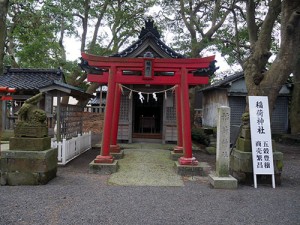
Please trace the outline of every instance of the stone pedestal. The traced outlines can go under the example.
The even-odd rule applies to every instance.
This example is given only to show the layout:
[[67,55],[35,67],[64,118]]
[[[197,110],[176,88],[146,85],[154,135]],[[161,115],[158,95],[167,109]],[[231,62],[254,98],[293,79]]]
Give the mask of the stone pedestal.
[[[234,177],[238,179],[239,181],[240,182],[252,184],[253,182],[253,171],[252,156],[252,152],[246,152],[236,149],[235,148],[232,152],[230,159],[230,167]],[[283,167],[283,153],[274,151],[273,154],[274,171],[275,179],[276,184],[280,185],[281,183],[281,175]]]
[[180,165],[180,164],[177,160],[174,165],[175,169],[177,173],[178,174],[184,176],[208,176],[208,174],[210,173],[211,167],[207,164],[209,163],[204,162],[200,162],[196,165]]
[[214,173],[210,174],[209,174],[208,178],[211,185],[216,189],[235,189],[239,186],[238,185],[237,179],[236,179],[230,175],[226,177],[220,177],[218,176]]
[[177,153],[173,151],[171,151],[170,154],[170,159],[174,161],[177,161],[181,156],[182,158],[184,154],[182,153]]
[[89,164],[89,171],[90,173],[106,175],[111,174],[117,172],[118,168],[118,160],[115,160],[111,163],[95,163],[94,160]]
[[11,139],[10,137],[9,149],[12,150],[32,151],[41,151],[46,150],[51,148],[51,138],[49,137],[38,138],[20,137],[12,137]]
[[2,150],[0,163],[1,179],[0,178],[1,185],[34,185],[45,184],[55,177],[56,177],[57,167],[57,149],[47,149],[49,150],[37,151],[27,151],[19,150],[21,151],[13,150]]
[[[249,184],[253,184],[253,172],[252,155],[251,138],[250,125],[243,125],[240,134],[239,138],[237,139],[236,148],[232,152],[230,158],[230,169],[234,177],[240,182]],[[283,153],[276,151],[276,146],[273,140],[272,142],[273,150],[273,156],[274,170],[275,180],[276,184],[281,184],[281,174],[283,167]]]
[[111,154],[113,157],[113,158],[118,160],[119,159],[125,158],[124,157],[124,150],[120,150],[119,152],[111,152]]
[[223,107],[218,108],[218,113],[217,134],[217,138],[216,161],[216,172],[209,175],[209,179],[210,183],[214,188],[235,189],[237,188],[237,180],[231,176],[230,177],[229,171],[230,139],[230,108],[225,106],[221,106]]

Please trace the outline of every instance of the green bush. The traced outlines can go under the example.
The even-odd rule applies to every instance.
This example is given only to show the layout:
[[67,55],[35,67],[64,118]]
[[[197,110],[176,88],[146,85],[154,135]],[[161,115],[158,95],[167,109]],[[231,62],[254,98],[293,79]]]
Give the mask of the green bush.
[[192,131],[191,136],[192,134],[192,140],[200,144],[202,144],[206,146],[209,146],[209,142],[210,142],[208,135],[206,134],[205,133],[202,128],[193,128]]

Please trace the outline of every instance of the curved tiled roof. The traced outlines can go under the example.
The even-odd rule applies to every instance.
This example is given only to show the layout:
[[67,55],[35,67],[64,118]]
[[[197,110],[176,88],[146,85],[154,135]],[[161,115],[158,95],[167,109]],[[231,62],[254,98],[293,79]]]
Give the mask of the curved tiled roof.
[[144,51],[147,51],[147,47],[151,46],[152,47],[154,51],[158,51],[157,54],[161,56],[159,57],[181,58],[185,58],[185,56],[178,53],[177,53],[160,40],[160,35],[156,27],[154,27],[154,23],[152,20],[149,20],[145,21],[145,27],[143,27],[139,36],[139,39],[130,46],[124,50],[118,53],[111,55],[111,57],[134,57],[143,56]]
[[18,90],[39,90],[39,88],[50,84],[54,81],[60,81],[65,83],[65,79],[62,70],[58,69],[15,69],[7,68],[3,75],[4,76],[0,76],[0,86],[8,86],[12,88],[16,88]]

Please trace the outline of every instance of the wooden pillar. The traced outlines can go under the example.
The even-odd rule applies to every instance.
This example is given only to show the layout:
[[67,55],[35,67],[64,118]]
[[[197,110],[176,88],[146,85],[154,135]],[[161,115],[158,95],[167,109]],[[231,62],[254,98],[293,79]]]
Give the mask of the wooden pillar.
[[100,85],[100,89],[99,104],[99,113],[102,114],[102,104],[103,100],[102,102],[103,94],[102,87],[104,86]]
[[121,88],[118,83],[116,83],[115,92],[114,104],[113,119],[112,127],[111,140],[110,151],[115,153],[119,153],[120,151],[120,147],[117,143],[118,127],[119,123],[120,105],[121,95]]
[[183,147],[182,130],[182,122],[181,99],[181,85],[178,84],[175,90],[176,108],[176,113],[177,131],[177,146],[174,147],[174,153],[182,153],[183,151]]
[[104,120],[104,125],[102,139],[102,145],[100,155],[98,155],[94,161],[96,163],[112,163],[114,160],[112,156],[110,155],[110,151],[111,131],[111,127],[115,125],[111,124],[113,123],[114,104],[115,92],[116,84],[115,80],[116,72],[116,68],[117,67],[113,66],[110,68],[108,82],[108,88],[106,106]]
[[56,117],[56,138],[57,142],[61,141],[61,95],[60,90],[57,95],[57,100]]
[[188,74],[186,68],[182,68],[181,71],[182,71],[181,76],[181,96],[182,124],[183,144],[183,148],[184,156],[179,158],[178,160],[180,165],[197,165],[198,163],[194,157],[192,157],[192,145],[191,134],[190,113],[189,93],[189,89],[187,79]]

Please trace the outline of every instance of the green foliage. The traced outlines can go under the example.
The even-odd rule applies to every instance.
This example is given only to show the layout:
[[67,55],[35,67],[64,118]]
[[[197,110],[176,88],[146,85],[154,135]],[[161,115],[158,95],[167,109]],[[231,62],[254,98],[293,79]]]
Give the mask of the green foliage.
[[192,140],[198,142],[196,143],[202,144],[206,146],[209,146],[209,138],[207,134],[205,134],[204,130],[201,128],[192,128],[192,134],[191,132]]

